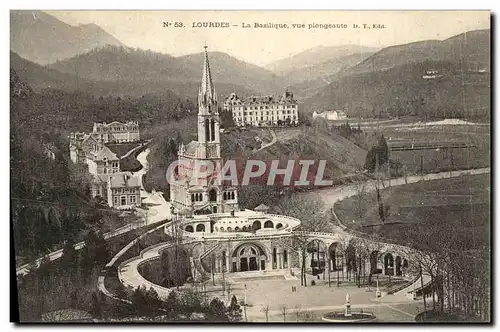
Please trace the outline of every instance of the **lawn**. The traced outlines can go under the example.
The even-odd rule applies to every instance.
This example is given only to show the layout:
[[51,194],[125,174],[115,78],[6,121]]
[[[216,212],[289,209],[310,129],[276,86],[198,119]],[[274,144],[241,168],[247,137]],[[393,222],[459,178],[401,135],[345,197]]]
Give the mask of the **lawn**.
[[106,144],[106,148],[107,146],[112,152],[116,154],[118,158],[120,158],[126,154],[129,151],[141,144],[140,142],[130,142],[130,143],[110,144]]
[[381,221],[375,193],[364,194],[362,200],[352,197],[335,204],[335,211],[340,220],[347,226],[368,233],[397,241],[402,244],[406,244],[412,234],[418,234],[418,230],[427,227],[434,223],[438,222],[458,232],[460,238],[467,249],[476,249],[489,243],[490,227],[490,205],[489,201],[490,189],[490,174],[465,176],[449,179],[422,182],[384,189],[380,192],[385,206],[389,206],[389,214],[384,225]]

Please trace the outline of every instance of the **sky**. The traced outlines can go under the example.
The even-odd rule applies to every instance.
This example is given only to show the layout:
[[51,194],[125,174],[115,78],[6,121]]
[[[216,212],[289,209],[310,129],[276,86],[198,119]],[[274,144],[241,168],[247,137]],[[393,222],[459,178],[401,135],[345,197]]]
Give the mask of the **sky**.
[[[318,46],[331,46],[349,44],[357,44],[373,47],[383,47],[429,39],[444,39],[471,30],[490,28],[490,13],[486,11],[48,11],[46,12],[71,25],[94,23],[100,26],[127,46],[151,50],[176,56],[200,52],[207,43],[209,50],[228,53],[239,59],[259,65],[264,65]],[[229,28],[192,28],[199,22],[229,22]],[[253,28],[255,22],[259,23],[288,24],[290,29]],[[317,28],[309,29],[309,24],[346,24],[348,28],[333,28],[327,29]],[[291,24],[305,24],[305,28],[293,28]],[[382,24],[385,28],[373,28],[373,24]],[[174,22],[181,22],[184,27],[175,27]],[[250,24],[251,28],[243,28],[242,23]],[[169,22],[173,24],[165,28],[163,22]],[[355,23],[361,28],[353,28]],[[372,28],[364,28],[363,24]]]

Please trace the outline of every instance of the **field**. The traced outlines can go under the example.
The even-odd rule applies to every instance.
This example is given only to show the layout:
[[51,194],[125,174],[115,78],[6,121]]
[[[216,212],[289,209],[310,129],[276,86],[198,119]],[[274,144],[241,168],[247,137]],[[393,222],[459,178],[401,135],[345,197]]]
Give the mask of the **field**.
[[384,205],[389,206],[389,214],[384,224],[381,221],[375,193],[363,194],[361,201],[356,197],[352,197],[335,204],[335,211],[340,220],[347,226],[368,233],[390,239],[403,244],[407,242],[412,235],[418,234],[425,229],[429,229],[436,223],[448,229],[453,229],[461,241],[460,245],[466,250],[479,248],[489,243],[490,229],[490,175],[474,175],[454,178],[422,182],[380,190]]
[[110,144],[106,144],[106,145],[112,152],[116,154],[118,158],[120,158],[126,154],[126,153],[141,144],[139,143],[141,142],[130,142],[130,143]]
[[[348,119],[351,128],[357,128],[359,123],[360,129],[367,134],[379,132],[385,136],[388,147],[424,143],[446,145],[460,143],[470,145],[475,147],[453,149],[437,149],[394,151],[390,151],[390,159],[406,166],[408,174],[437,172],[442,171],[486,167],[490,166],[490,132],[491,128],[489,123],[473,123],[462,120],[448,119],[439,121],[425,122],[415,118],[409,117],[398,119],[385,120],[367,119]],[[340,125],[347,120],[330,121],[330,125]]]

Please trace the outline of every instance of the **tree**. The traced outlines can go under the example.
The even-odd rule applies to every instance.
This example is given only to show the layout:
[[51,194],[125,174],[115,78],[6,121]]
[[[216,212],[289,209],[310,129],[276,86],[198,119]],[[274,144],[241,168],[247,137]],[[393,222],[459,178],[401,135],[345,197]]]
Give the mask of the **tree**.
[[234,120],[232,115],[232,111],[227,111],[223,110],[219,112],[220,114],[220,119],[221,123],[220,127],[226,129],[235,127],[235,125]]
[[61,262],[62,266],[68,269],[72,270],[78,266],[79,265],[78,258],[78,253],[74,247],[74,242],[70,239],[68,239],[65,243],[63,250],[63,253],[61,258]]
[[162,302],[159,297],[158,294],[154,288],[150,287],[150,289],[146,292],[145,296],[146,304],[149,307],[150,311],[150,316],[154,316],[158,314],[160,309],[162,305]]
[[91,312],[92,316],[96,318],[101,318],[102,315],[101,300],[100,300],[98,292],[93,292],[92,295]]
[[228,321],[228,317],[226,314],[226,308],[223,302],[219,299],[218,298],[214,298],[210,303],[207,314],[207,319],[210,321],[214,321],[219,322]]
[[282,304],[281,309],[281,310],[283,317],[283,322],[286,322],[286,316],[288,312],[288,308],[286,304]]
[[373,146],[368,152],[366,157],[365,162],[364,168],[371,172],[378,171],[377,167],[377,161],[379,166],[384,164],[389,161],[389,149],[385,138],[382,134],[378,140],[377,145]]
[[88,234],[85,240],[85,246],[83,250],[83,260],[82,264],[84,268],[90,268],[96,265],[104,264],[109,261],[110,257],[109,251],[107,247],[107,243],[103,236],[101,232],[93,231],[91,230]]
[[176,292],[175,291],[171,291],[163,304],[163,308],[167,311],[167,315],[171,318],[177,315],[179,309],[180,303]]
[[366,182],[364,181],[356,181],[355,184],[356,194],[355,199],[356,197],[356,208],[357,214],[359,219],[363,218],[365,212],[366,204]]
[[235,322],[243,320],[242,319],[242,310],[240,306],[237,301],[237,299],[235,295],[233,295],[231,299],[230,305],[228,306],[227,311],[227,315],[229,319],[229,321]]
[[301,305],[297,305],[296,307],[295,305],[295,309],[294,311],[296,318],[296,322],[299,322],[302,311],[301,307],[299,306]]
[[268,317],[270,309],[269,304],[266,304],[265,306],[261,308],[261,312],[263,312],[264,313],[266,318],[266,322],[268,322]]

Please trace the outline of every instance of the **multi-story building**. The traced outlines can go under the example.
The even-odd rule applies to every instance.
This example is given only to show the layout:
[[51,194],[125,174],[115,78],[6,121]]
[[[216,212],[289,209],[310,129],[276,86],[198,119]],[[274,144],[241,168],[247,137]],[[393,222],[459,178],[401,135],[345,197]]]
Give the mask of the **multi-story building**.
[[318,118],[323,118],[327,120],[343,120],[347,119],[347,117],[346,113],[342,110],[331,110],[329,111],[325,111],[321,113],[317,113],[315,110],[313,113],[313,119]]
[[233,92],[224,102],[224,111],[231,111],[235,125],[240,126],[267,126],[296,125],[299,123],[298,116],[298,102],[293,98],[293,93],[287,91],[279,96],[252,96],[242,100]]
[[89,173],[93,175],[102,174],[107,174],[118,173],[120,170],[120,161],[118,157],[106,146],[102,146],[98,151],[94,152],[87,153],[86,159]]
[[133,176],[133,174],[129,172],[118,172],[120,173],[108,174],[102,174],[94,175],[93,178],[91,187],[92,197],[100,196],[102,198],[106,200],[107,204],[111,207],[122,209],[135,207],[141,205],[140,190],[140,185],[138,177]]
[[139,141],[140,139],[140,135],[139,126],[138,122],[131,121],[124,123],[115,121],[108,124],[106,123],[94,123],[93,128],[93,134],[97,140],[103,143],[123,143]]
[[[198,162],[211,162],[215,170],[220,170],[222,166],[222,160],[220,150],[220,122],[217,97],[212,80],[206,48],[205,53],[202,78],[198,98],[198,141],[192,141],[186,146],[181,144],[178,155],[180,165],[194,165]],[[179,211],[188,209],[197,214],[224,212],[238,210],[237,195],[236,189],[218,184],[210,177],[200,178],[192,182],[193,169],[189,167],[179,167],[176,182],[170,184],[170,199],[172,206]]]
[[90,134],[82,133],[78,132],[76,133],[71,133],[69,138],[70,160],[75,164],[87,164],[87,155],[90,153],[99,151],[103,145],[102,143],[95,139],[94,135]]
[[91,175],[91,193],[92,197],[100,197],[105,200],[110,207],[121,208],[130,208],[141,205],[140,192],[140,184],[139,179],[129,172],[120,172],[120,158],[107,147],[104,141],[110,137],[106,136],[101,137],[99,133],[93,132],[89,134],[81,133],[72,133],[70,136],[70,157],[72,161],[76,166],[76,171]]
[[142,205],[141,204],[140,193],[140,185],[138,177],[134,176],[129,172],[123,172],[109,176],[108,185],[108,205],[112,207],[123,208],[123,207],[128,208]]

